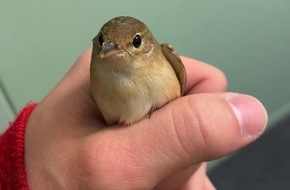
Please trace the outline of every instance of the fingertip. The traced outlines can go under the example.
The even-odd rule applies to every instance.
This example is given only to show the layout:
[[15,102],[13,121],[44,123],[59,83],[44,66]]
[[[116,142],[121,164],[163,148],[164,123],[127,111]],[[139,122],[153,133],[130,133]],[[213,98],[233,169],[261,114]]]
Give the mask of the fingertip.
[[254,97],[247,95],[238,94],[232,93],[228,93],[226,98],[229,105],[233,112],[236,116],[240,126],[242,134],[247,137],[253,137],[255,138],[261,135],[264,131],[266,127],[268,119],[267,111],[263,105],[259,100]]

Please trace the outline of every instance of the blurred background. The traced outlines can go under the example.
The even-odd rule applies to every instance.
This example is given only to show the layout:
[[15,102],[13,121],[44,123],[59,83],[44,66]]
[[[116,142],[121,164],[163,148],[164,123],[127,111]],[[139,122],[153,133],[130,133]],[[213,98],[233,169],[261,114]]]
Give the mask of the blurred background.
[[[91,45],[91,40],[97,33],[100,27],[107,21],[113,17],[121,15],[127,15],[135,17],[146,23],[160,43],[169,42],[173,45],[178,53],[212,64],[222,70],[227,76],[229,84],[229,91],[235,91],[250,94],[260,99],[267,108],[270,118],[268,130],[287,117],[290,113],[290,1],[284,0],[273,1],[269,0],[250,0],[236,1],[230,0],[210,1],[198,0],[168,1],[164,0],[156,1],[131,1],[127,0],[119,1],[110,0],[62,1],[55,0],[45,1],[30,0],[20,1],[14,1],[2,0],[0,8],[0,112],[0,127],[2,131],[8,126],[8,122],[29,101],[40,101],[69,69],[80,54]],[[217,163],[210,167],[215,168]]]

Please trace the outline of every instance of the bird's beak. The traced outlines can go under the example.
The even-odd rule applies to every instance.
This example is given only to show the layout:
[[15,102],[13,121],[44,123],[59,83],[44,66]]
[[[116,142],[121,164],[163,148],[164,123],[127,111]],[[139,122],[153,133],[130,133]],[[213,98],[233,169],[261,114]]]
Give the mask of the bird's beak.
[[115,50],[117,50],[117,47],[114,43],[110,42],[111,43],[107,43],[103,44],[102,48],[99,54],[100,57],[102,58],[106,57],[109,53]]

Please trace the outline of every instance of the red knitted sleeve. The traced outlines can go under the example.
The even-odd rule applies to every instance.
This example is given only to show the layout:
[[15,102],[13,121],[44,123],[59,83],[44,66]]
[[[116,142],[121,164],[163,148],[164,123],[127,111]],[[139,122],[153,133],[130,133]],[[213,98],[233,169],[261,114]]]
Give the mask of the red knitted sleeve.
[[28,187],[26,175],[24,159],[24,138],[26,123],[31,113],[37,105],[35,104],[29,104],[22,110],[13,123],[11,123],[9,128],[0,137],[0,190],[28,190]]

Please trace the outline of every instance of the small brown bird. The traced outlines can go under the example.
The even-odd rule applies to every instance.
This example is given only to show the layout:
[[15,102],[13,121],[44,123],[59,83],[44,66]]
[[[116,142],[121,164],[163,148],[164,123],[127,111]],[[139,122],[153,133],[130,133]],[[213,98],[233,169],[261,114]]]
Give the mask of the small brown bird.
[[150,31],[144,23],[134,18],[125,16],[121,16],[112,19],[105,23],[97,35],[93,40],[93,46],[90,73],[91,88],[93,96],[108,126],[116,123],[131,124],[141,119],[167,103],[181,96],[182,94],[186,79],[186,74],[184,66],[178,55],[174,51],[172,46],[168,44],[159,44]]

